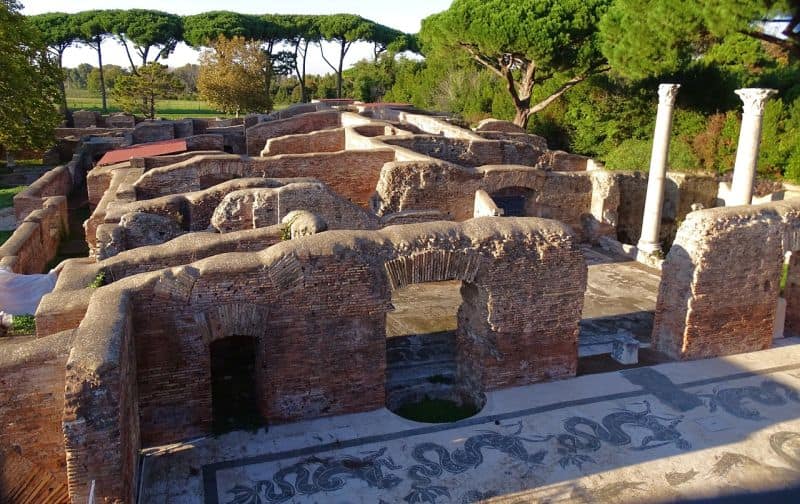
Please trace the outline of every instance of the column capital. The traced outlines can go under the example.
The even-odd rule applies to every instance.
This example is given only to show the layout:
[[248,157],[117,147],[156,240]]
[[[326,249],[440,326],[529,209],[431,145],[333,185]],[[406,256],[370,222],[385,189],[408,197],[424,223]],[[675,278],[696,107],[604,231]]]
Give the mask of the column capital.
[[679,88],[680,88],[680,84],[660,84],[658,90],[659,100],[659,104],[664,105],[673,106],[675,101],[676,96]]
[[777,93],[777,90],[768,88],[744,88],[735,90],[735,92],[741,99],[743,103],[743,110],[745,114],[755,115],[759,116],[763,115],[766,101],[772,95]]

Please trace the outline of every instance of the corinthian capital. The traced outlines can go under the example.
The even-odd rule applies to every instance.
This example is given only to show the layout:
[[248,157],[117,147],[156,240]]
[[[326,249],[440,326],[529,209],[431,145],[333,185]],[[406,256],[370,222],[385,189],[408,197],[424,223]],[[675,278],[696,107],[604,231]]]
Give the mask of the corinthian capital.
[[679,84],[660,84],[658,90],[659,100],[659,104],[664,105],[673,106],[674,104],[677,93],[680,86]]
[[778,90],[766,88],[743,88],[734,91],[740,97],[744,104],[743,108],[744,114],[761,116],[763,114],[766,101],[772,95],[777,93]]

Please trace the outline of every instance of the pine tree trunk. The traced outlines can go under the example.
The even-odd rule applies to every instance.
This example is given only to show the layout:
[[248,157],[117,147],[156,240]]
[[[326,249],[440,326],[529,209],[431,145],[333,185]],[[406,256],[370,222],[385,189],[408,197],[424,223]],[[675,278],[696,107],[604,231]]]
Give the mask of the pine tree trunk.
[[99,70],[99,74],[101,94],[102,109],[103,113],[107,113],[107,106],[106,91],[104,77],[101,48],[101,39],[97,38],[96,44],[98,56]]

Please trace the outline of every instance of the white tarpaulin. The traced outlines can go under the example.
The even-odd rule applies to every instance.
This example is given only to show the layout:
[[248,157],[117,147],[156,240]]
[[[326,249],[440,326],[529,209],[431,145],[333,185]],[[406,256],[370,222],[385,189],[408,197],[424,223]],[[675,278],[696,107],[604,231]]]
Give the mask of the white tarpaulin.
[[34,314],[42,297],[54,289],[58,277],[57,268],[46,274],[33,274],[29,275],[17,274],[0,267],[0,311],[16,315]]

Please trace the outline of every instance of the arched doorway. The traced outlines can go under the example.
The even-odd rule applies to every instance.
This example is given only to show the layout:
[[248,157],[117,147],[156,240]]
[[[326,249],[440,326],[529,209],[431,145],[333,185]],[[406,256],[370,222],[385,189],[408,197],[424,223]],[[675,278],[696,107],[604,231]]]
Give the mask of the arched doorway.
[[472,282],[479,266],[477,256],[440,251],[429,251],[395,259],[386,264],[390,279],[392,310],[386,314],[386,407],[402,417],[417,421],[437,423],[454,421],[474,415],[484,406],[485,400],[479,381],[469,379],[474,365],[463,361],[474,357],[463,349],[463,335],[472,330],[469,316],[461,312],[479,302],[473,299],[478,289]]
[[251,336],[230,336],[211,342],[210,347],[213,432],[218,433],[241,429],[250,429],[262,426],[264,422],[258,411],[258,402],[256,382],[256,361],[257,339]]

